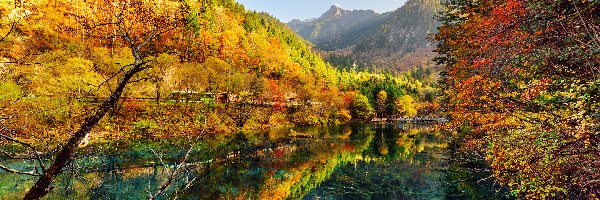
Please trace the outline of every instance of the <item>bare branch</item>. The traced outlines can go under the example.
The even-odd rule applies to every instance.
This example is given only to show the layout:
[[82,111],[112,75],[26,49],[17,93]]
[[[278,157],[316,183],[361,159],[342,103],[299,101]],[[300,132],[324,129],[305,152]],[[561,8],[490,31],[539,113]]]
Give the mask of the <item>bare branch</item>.
[[600,183],[600,180],[591,180],[584,183],[586,184],[582,185],[585,187],[591,184],[593,184]]
[[[0,138],[3,138],[9,141],[17,143],[22,145],[32,150],[34,154],[35,157],[34,157],[38,162],[41,168],[43,173],[47,172],[46,171],[46,169],[39,153],[36,149],[35,147],[30,144],[19,140],[14,138],[0,133]],[[2,130],[4,132],[9,132],[9,130],[5,127],[3,125]]]
[[21,97],[20,97],[16,99],[11,103],[10,103],[7,105],[1,108],[0,109],[0,110],[4,110],[4,109],[8,108],[13,105],[21,99],[23,98]]
[[164,32],[159,31],[157,30],[159,29],[155,30],[151,33],[149,37],[146,38],[146,40],[142,42],[142,43],[135,47],[137,51],[138,50],[139,52],[139,48],[140,49],[146,45],[155,38],[158,34],[162,34]]
[[[185,164],[186,163],[189,156],[194,148],[195,144],[204,136],[207,129],[208,128],[204,128],[191,144],[187,151],[185,155],[177,166],[174,171],[172,171],[168,179],[159,186],[158,191],[157,193],[153,195],[149,195],[149,200],[153,200],[166,191],[167,188],[171,185],[173,181],[177,176],[177,175]],[[186,184],[186,188],[191,186],[191,183]],[[194,181],[195,179],[191,180]]]
[[[102,82],[98,85],[97,86],[95,85],[86,83],[86,84],[91,85],[95,87],[96,87],[96,90],[94,91],[99,91],[103,85],[108,83],[109,81],[114,79],[115,77],[124,72],[124,70],[126,67],[133,66],[133,64],[129,64],[121,67],[118,71],[107,78]],[[91,90],[90,89],[87,93],[89,94],[93,91]]]
[[485,178],[478,180],[477,183],[479,183],[487,180],[494,177],[493,175],[491,176],[489,176]]
[[[192,179],[193,180],[188,181],[188,182],[185,186],[181,191],[181,192],[182,193],[188,190],[193,184],[197,179],[199,177],[197,176]],[[178,193],[172,198],[175,200],[179,198],[179,195],[180,193]]]
[[193,149],[193,146],[195,145],[192,144],[181,161],[175,169],[176,170],[172,171],[168,179],[159,186],[158,191],[156,194],[152,195],[147,199],[152,200],[153,200],[166,191],[166,190],[172,183],[181,169],[185,164],[186,163],[189,156],[189,155]]
[[11,33],[16,27],[17,22],[13,22],[10,29],[6,34],[6,35],[3,36],[0,40],[0,42],[4,41]]
[[18,154],[9,152],[2,149],[0,149],[0,153],[5,155],[8,159],[16,159],[20,160],[29,159],[35,159],[29,155],[23,154]]
[[152,148],[147,148],[153,152],[153,154],[154,154],[158,157],[160,162],[162,166],[166,167],[166,165],[163,160],[161,155],[157,154]]
[[34,172],[36,171],[26,172],[17,170],[9,168],[3,165],[0,165],[0,169],[1,169],[9,173],[25,175],[36,176],[40,176],[42,175]]

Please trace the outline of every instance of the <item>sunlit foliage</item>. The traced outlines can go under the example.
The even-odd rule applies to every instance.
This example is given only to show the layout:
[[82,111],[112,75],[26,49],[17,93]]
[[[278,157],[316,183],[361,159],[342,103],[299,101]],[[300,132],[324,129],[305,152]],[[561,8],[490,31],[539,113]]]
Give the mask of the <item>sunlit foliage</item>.
[[436,60],[445,67],[442,82],[445,100],[443,104],[452,118],[450,127],[468,134],[469,141],[464,145],[472,150],[484,152],[497,180],[511,188],[515,195],[527,198],[562,198],[568,196],[578,198],[596,198],[600,191],[600,176],[596,169],[600,167],[597,160],[600,155],[599,103],[600,65],[598,35],[600,31],[600,13],[598,1],[521,1],[517,0],[495,1],[458,1],[448,1],[445,12],[440,18],[444,23],[434,38],[439,42],[437,52],[442,55]]

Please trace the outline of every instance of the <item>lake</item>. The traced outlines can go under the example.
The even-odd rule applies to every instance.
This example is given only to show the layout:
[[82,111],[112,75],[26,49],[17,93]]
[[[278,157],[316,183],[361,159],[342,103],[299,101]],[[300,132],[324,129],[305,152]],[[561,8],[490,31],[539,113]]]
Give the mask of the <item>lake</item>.
[[[310,127],[292,128],[250,133],[240,133],[225,137],[210,135],[195,143],[187,161],[183,164],[166,191],[168,197],[161,195],[158,199],[355,199],[510,199],[504,190],[496,185],[485,170],[473,170],[453,164],[449,151],[447,134],[429,125],[389,124],[355,125],[328,127]],[[55,187],[46,199],[144,199],[158,191],[159,186],[171,177],[194,138],[172,138],[160,140],[144,139],[97,144],[84,147],[78,157],[55,183]],[[30,177],[0,172],[0,199],[19,199],[35,180]],[[27,170],[31,163],[2,159],[1,163],[13,167]]]

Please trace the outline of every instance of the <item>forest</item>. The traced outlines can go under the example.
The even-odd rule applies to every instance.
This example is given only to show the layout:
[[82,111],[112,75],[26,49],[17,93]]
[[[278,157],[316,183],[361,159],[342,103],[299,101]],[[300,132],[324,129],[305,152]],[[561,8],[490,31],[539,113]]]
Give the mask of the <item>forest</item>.
[[[190,124],[206,121],[217,126],[219,131],[228,132],[243,129],[252,130],[294,125],[331,125],[366,120],[375,115],[375,107],[383,107],[376,112],[386,116],[398,115],[415,116],[421,102],[431,102],[437,77],[430,69],[424,76],[422,70],[395,75],[389,72],[357,71],[350,69],[339,69],[328,64],[318,55],[311,52],[309,44],[297,36],[281,23],[267,14],[245,11],[243,6],[232,1],[206,1],[164,4],[146,8],[143,1],[123,5],[131,11],[122,12],[123,24],[112,24],[113,16],[100,16],[116,10],[91,11],[95,5],[107,2],[41,1],[21,4],[5,3],[3,7],[4,32],[2,59],[2,101],[4,117],[11,121],[9,128],[24,132],[23,139],[64,131],[82,119],[117,87],[121,78],[136,65],[143,66],[134,73],[124,88],[120,99],[101,122],[103,128],[94,132],[104,132],[112,137],[138,136],[134,129],[152,128],[156,137],[186,133],[184,130],[164,134],[161,130],[174,130],[165,126],[179,125],[152,117],[172,112],[188,116],[170,120],[183,120]],[[397,103],[401,97],[414,101],[408,108],[416,112],[400,112]],[[384,99],[377,99],[377,94],[383,91],[389,95]],[[169,13],[164,9],[176,9],[179,13]],[[142,45],[132,53],[131,45]],[[135,124],[135,127],[120,127],[127,124]],[[78,13],[69,13],[77,7]],[[92,17],[85,12],[94,12]]]
[[526,199],[597,199],[600,192],[600,161],[600,125],[600,39],[600,1],[526,1],[512,0],[490,1],[472,1],[452,0],[447,2],[445,12],[438,17],[444,23],[434,37],[439,42],[436,51],[440,54],[435,60],[443,67],[440,84],[443,94],[442,107],[451,119],[447,126],[458,137],[464,138],[461,143],[461,149],[485,159],[496,179],[504,186],[509,187],[514,196]]

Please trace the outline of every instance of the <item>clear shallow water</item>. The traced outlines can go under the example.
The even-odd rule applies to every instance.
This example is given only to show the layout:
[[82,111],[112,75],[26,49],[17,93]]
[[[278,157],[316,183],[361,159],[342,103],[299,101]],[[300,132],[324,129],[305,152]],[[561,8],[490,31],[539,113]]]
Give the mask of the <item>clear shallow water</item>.
[[[481,181],[488,174],[475,173],[450,164],[445,135],[429,126],[397,125],[364,125],[281,129],[257,133],[241,133],[226,137],[211,136],[196,144],[190,158],[167,191],[168,197],[161,196],[162,200],[177,197],[181,199],[493,199],[506,198],[503,194],[495,192],[496,188],[491,180]],[[189,138],[158,140],[143,140],[93,145],[84,149],[75,163],[57,180],[55,188],[47,199],[146,199],[149,193],[155,193],[159,185],[164,182],[182,157],[190,142]],[[0,172],[0,199],[12,199],[21,198],[24,192],[35,181],[27,177]],[[0,160],[4,164],[27,169],[28,163]]]

